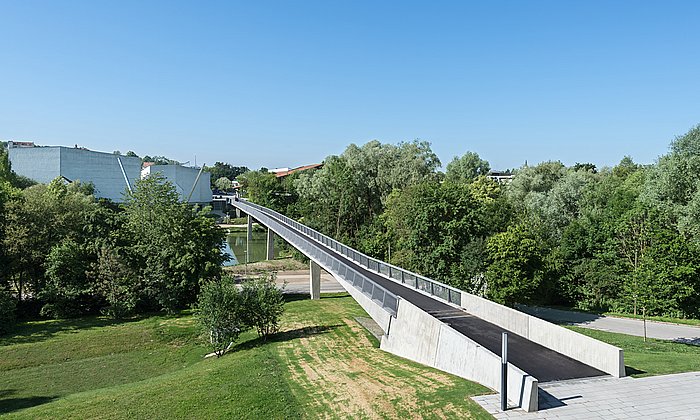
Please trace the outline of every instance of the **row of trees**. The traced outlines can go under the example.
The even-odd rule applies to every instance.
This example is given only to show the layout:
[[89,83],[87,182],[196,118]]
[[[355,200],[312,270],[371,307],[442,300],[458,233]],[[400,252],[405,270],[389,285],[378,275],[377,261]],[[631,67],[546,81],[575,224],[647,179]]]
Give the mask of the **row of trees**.
[[489,163],[471,152],[448,163],[445,174],[437,171],[441,164],[426,142],[417,141],[392,145],[373,141],[362,146],[350,145],[343,154],[326,158],[323,169],[301,172],[280,181],[264,170],[247,172],[238,178],[251,200],[289,215],[364,252],[447,283],[510,305],[518,303],[562,304],[583,308],[638,312],[643,308],[650,314],[690,317],[700,315],[700,191],[697,180],[700,176],[700,128],[696,127],[672,142],[670,152],[651,165],[638,165],[628,156],[613,168],[599,168],[589,162],[568,167],[557,161],[518,168],[511,183],[501,184],[487,178]]
[[202,280],[219,277],[224,256],[220,251],[225,233],[216,227],[206,211],[181,202],[174,186],[157,174],[137,182],[134,191],[122,206],[94,198],[91,185],[76,183],[66,184],[58,178],[47,185],[35,185],[22,189],[12,172],[5,151],[0,148],[0,295],[16,301],[22,311],[56,317],[72,316],[101,311],[116,316],[155,310],[173,311],[195,303]]

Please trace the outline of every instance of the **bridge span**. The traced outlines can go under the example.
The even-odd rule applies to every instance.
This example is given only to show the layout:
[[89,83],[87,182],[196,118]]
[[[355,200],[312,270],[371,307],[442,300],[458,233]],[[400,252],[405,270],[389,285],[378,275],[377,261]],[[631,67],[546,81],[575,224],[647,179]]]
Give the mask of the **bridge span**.
[[480,383],[494,389],[500,389],[501,332],[508,332],[509,341],[508,392],[510,403],[529,411],[538,410],[537,383],[607,375],[624,376],[623,350],[531,316],[370,257],[273,210],[240,199],[232,201],[232,205],[249,215],[249,228],[252,218],[268,228],[268,240],[272,231],[311,259],[311,298],[319,298],[319,268],[323,268],[336,278],[339,282],[383,329],[381,349]]

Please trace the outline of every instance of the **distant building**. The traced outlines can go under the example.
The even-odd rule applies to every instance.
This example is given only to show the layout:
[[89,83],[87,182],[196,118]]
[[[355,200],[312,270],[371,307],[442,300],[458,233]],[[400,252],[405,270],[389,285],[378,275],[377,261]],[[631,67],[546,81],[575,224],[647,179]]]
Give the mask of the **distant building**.
[[296,172],[304,171],[311,169],[317,169],[323,167],[323,162],[318,164],[311,164],[298,167],[290,169],[291,168],[280,168],[271,170],[269,171],[275,173],[276,177],[279,178],[285,177]]
[[189,203],[210,203],[212,200],[212,191],[210,185],[210,173],[207,171],[202,171],[197,181],[197,177],[200,172],[199,168],[176,165],[144,165],[140,175],[144,178],[156,172],[160,173],[169,181],[174,185],[182,200],[186,200],[192,191]]
[[70,182],[79,181],[93,184],[95,189],[95,196],[99,198],[106,198],[116,202],[122,202],[129,186],[134,187],[134,183],[140,177],[141,160],[138,158],[121,156],[110,153],[91,151],[83,148],[56,146],[37,146],[30,142],[21,142],[9,141],[8,146],[9,159],[14,172],[40,183],[48,183],[57,177],[61,177]]
[[514,174],[513,174],[509,172],[489,171],[489,172],[486,176],[488,177],[487,178],[491,179],[500,183],[507,183],[511,182],[514,178]]

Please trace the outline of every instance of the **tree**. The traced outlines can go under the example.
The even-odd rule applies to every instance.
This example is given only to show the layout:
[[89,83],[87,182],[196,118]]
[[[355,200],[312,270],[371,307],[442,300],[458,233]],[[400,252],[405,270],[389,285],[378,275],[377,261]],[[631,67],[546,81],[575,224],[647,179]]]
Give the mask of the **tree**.
[[468,291],[478,291],[481,287],[481,275],[485,268],[483,264],[486,238],[493,227],[488,219],[491,208],[489,204],[479,201],[474,195],[468,185],[451,183],[424,182],[392,193],[389,198],[387,208],[382,217],[387,227],[388,237],[392,244],[391,260],[395,264]]
[[488,161],[481,159],[477,153],[473,152],[466,152],[463,156],[454,158],[447,166],[446,175],[446,180],[452,182],[470,183],[478,177],[487,175],[491,169]]
[[352,144],[339,156],[330,156],[324,162],[324,167],[310,175],[302,174],[295,184],[301,203],[298,208],[307,223],[336,238],[357,246],[363,242],[365,238],[358,237],[360,232],[376,232],[370,227],[375,223],[375,219],[383,213],[388,197],[392,192],[436,177],[436,169],[441,164],[426,141],[416,141],[394,145],[371,141],[360,147]]
[[697,222],[700,218],[700,189],[696,180],[700,177],[700,124],[682,136],[676,138],[671,144],[671,151],[667,155],[660,157],[657,163],[651,170],[643,197],[647,201],[668,211],[673,216],[681,233],[690,239],[700,244],[700,227]]
[[223,177],[227,178],[231,181],[235,180],[238,176],[245,173],[249,171],[248,167],[242,166],[234,166],[228,163],[220,162],[216,162],[212,167],[206,166],[205,170],[210,172],[211,174],[212,187],[215,187],[215,181]]
[[489,265],[486,273],[488,297],[497,302],[510,306],[516,303],[527,303],[535,300],[535,294],[543,279],[543,272],[544,254],[538,239],[524,224],[510,225],[505,232],[498,233],[489,238],[486,246],[488,255]]
[[214,183],[215,188],[221,191],[228,191],[232,190],[233,186],[233,182],[229,179],[226,177],[219,177]]
[[[20,301],[28,293],[35,298],[43,293],[46,282],[47,258],[54,247],[65,241],[72,241],[80,246],[92,244],[109,235],[111,211],[97,202],[92,195],[85,194],[87,190],[78,183],[66,184],[59,178],[46,185],[38,185],[25,189],[18,198],[6,204],[6,234],[3,243],[8,264],[9,276]],[[55,274],[60,277],[64,272],[59,270]]]
[[128,263],[136,268],[138,278],[147,301],[158,308],[173,311],[194,302],[199,290],[199,283],[204,279],[219,277],[221,270],[221,265],[226,258],[221,251],[226,232],[216,226],[212,219],[207,216],[208,210],[194,208],[187,203],[179,202],[179,196],[174,186],[159,174],[153,174],[147,178],[137,181],[134,191],[127,196],[125,206],[125,220],[121,235],[129,245],[125,252]]

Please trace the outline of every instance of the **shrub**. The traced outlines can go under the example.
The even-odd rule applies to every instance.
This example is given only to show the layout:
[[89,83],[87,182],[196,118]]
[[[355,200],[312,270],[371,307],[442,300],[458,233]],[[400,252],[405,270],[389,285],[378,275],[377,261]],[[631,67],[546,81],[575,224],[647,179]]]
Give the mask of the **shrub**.
[[241,295],[232,278],[224,277],[220,280],[214,280],[202,285],[198,299],[196,311],[198,319],[209,335],[211,344],[215,352],[218,358],[226,351],[228,345],[237,339],[240,333],[246,329],[245,320],[242,314],[243,309]]
[[268,276],[261,276],[255,279],[249,280],[243,284],[241,294],[243,298],[243,303],[245,323],[249,328],[255,328],[259,336],[265,340],[268,336],[279,331],[279,325],[280,319],[284,311],[284,302],[282,292],[275,284],[276,274]]

